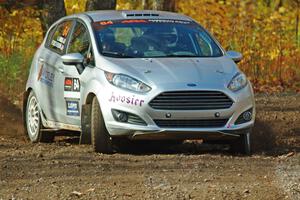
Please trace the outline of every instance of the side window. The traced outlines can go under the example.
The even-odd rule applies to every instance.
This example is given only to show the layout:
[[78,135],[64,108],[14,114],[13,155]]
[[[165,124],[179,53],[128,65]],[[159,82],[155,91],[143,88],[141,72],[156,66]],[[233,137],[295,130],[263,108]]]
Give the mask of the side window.
[[56,30],[56,26],[54,26],[49,32],[47,36],[46,42],[46,46],[49,46],[51,44],[51,40],[55,30]]
[[56,30],[54,33],[49,47],[53,50],[61,54],[62,54],[65,48],[65,44],[66,44],[67,37],[71,29],[72,25],[72,21],[67,21],[58,25]]
[[80,53],[84,56],[85,60],[85,64],[93,64],[94,61],[92,53],[91,44],[89,34],[87,29],[82,23],[78,22],[77,22],[73,32],[71,36],[68,48],[67,53]]

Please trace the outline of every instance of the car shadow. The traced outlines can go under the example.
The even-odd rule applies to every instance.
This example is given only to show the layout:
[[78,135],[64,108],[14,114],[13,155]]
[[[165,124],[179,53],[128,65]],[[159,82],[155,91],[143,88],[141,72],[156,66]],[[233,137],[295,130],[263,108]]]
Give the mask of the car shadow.
[[63,130],[65,131],[57,131],[55,134],[55,142],[61,144],[70,144],[74,145],[79,144],[79,140],[80,132],[74,131],[67,131]]
[[[243,155],[231,153],[229,144],[216,144],[206,143],[201,140],[187,140],[180,143],[169,141],[124,141],[120,146],[120,141],[116,146],[116,153],[127,154],[140,155],[163,154],[184,154],[189,155],[191,154],[196,155],[205,154],[230,155],[241,156]],[[292,151],[296,152],[300,152],[300,148],[295,146],[287,145],[279,141],[278,137],[278,133],[266,122],[257,119],[251,136],[252,150],[252,154],[257,155],[261,155],[276,156],[284,154]],[[56,134],[58,137],[54,140],[60,144],[65,143],[75,145],[79,144],[79,132],[65,131],[61,131]]]
[[[208,153],[213,154],[228,154],[229,145],[209,144],[203,143],[202,140],[189,140],[181,142],[167,141],[136,141],[122,140],[122,142],[118,141],[118,143],[114,145],[115,153],[125,154],[140,155],[163,154],[188,154],[186,155],[193,154],[204,154]],[[59,145],[79,145],[79,133],[77,132],[60,131],[56,133],[55,143]]]
[[136,141],[131,143],[130,147],[119,149],[118,148],[118,153],[127,154],[140,155],[163,154],[176,154],[195,155],[208,154],[206,153],[215,154],[231,154],[227,151],[229,150],[229,146],[228,145],[210,144],[203,143],[202,140],[189,140],[185,141],[180,144],[175,144],[171,142],[170,143],[166,142],[156,141],[158,142],[150,141]]

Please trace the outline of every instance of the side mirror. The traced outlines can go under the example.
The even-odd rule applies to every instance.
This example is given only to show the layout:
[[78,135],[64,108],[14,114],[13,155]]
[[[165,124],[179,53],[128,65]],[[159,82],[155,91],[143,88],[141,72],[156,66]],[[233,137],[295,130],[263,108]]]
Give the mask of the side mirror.
[[241,61],[243,57],[241,53],[234,51],[227,51],[226,53],[228,57],[232,59],[235,63],[237,63]]
[[64,55],[61,57],[62,59],[63,64],[68,65],[75,65],[75,66],[79,64],[83,64],[84,58],[82,54],[78,53],[72,53]]

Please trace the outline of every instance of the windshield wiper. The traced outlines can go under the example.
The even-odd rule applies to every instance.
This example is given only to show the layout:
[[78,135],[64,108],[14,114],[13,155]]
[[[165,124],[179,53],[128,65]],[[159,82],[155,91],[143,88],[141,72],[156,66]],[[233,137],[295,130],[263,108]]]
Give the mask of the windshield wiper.
[[101,51],[102,55],[111,57],[120,58],[135,58],[135,57],[127,55],[126,55],[123,53],[118,52],[106,51],[102,51],[102,53]]

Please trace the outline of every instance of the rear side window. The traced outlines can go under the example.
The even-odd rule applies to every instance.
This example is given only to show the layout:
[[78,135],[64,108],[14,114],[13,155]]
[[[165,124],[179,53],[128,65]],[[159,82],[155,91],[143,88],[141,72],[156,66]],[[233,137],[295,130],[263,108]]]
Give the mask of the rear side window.
[[67,21],[58,25],[56,30],[54,33],[49,46],[51,49],[60,54],[61,54],[64,52],[66,44],[67,38],[71,29],[72,25],[72,21]]
[[54,33],[56,29],[56,26],[54,26],[49,32],[47,36],[46,42],[46,46],[49,46],[51,44],[51,40]]

